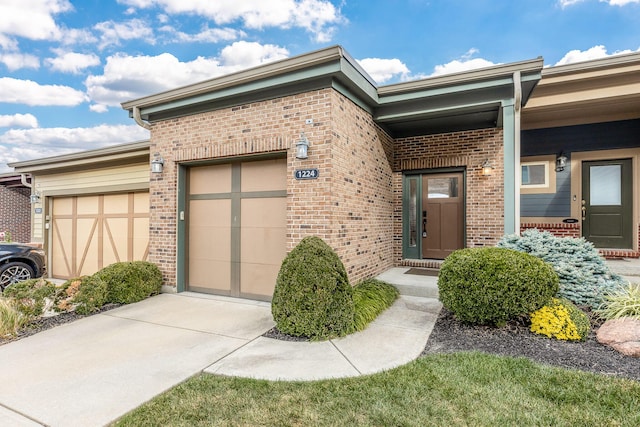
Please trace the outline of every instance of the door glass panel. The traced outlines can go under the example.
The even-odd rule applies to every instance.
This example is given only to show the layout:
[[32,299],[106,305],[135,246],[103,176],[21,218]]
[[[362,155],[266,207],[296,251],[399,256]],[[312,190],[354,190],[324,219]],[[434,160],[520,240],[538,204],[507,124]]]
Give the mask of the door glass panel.
[[607,165],[603,166],[590,166],[590,205],[594,206],[597,205],[617,206],[621,205],[621,165]]
[[446,178],[428,178],[428,199],[437,198],[454,198],[458,197],[458,177],[450,177]]
[[417,179],[410,179],[409,182],[409,247],[416,247],[417,243],[417,183]]

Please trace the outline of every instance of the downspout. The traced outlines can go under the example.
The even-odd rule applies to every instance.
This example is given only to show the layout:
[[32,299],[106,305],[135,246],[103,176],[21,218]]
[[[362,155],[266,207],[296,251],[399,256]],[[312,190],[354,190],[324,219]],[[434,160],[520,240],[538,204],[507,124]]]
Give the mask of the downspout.
[[520,194],[521,172],[520,158],[521,156],[521,114],[522,98],[521,75],[520,71],[515,71],[513,75],[514,89],[514,122],[514,129],[515,133],[514,138],[514,146],[515,183],[514,187],[515,191],[515,233],[519,235],[520,233],[520,222],[521,198]]
[[25,187],[30,189],[34,188],[33,187],[32,183],[27,182],[27,174],[23,173],[21,175],[21,184]]
[[140,114],[140,110],[138,106],[133,106],[133,111],[132,109],[133,114],[133,118],[138,125],[150,131],[150,127],[149,123],[143,121]]

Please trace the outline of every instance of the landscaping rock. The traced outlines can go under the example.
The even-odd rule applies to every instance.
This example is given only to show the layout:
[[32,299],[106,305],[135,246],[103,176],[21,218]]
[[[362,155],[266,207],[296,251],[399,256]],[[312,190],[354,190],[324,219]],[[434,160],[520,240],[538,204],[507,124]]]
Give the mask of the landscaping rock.
[[627,317],[619,318],[606,321],[598,330],[596,334],[598,342],[611,347],[617,351],[625,355],[635,357],[640,357],[640,320]]

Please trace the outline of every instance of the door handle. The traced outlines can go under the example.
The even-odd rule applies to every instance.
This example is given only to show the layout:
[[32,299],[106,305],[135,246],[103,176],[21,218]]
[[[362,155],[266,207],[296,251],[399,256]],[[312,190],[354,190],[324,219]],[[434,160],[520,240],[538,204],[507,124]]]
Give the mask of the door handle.
[[426,230],[427,222],[426,218],[424,218],[422,224],[422,237],[425,238],[427,237],[427,232]]
[[586,219],[586,207],[584,206],[583,205],[581,209],[582,213],[582,220],[585,221]]

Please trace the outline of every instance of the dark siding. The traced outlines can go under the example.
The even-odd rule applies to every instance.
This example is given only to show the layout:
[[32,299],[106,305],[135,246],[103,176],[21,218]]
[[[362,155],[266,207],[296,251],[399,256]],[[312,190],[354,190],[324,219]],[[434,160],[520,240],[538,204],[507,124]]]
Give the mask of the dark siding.
[[640,119],[622,121],[584,125],[530,130],[523,131],[521,135],[521,156],[529,156],[568,153],[578,151],[590,151],[640,147]]
[[[622,121],[530,130],[523,131],[521,135],[521,156],[558,155],[562,152],[570,158],[571,152],[579,152],[640,147],[640,119]],[[565,171],[557,173],[557,190],[555,194],[533,194],[521,195],[521,216],[530,217],[570,217],[571,193],[570,168],[566,167]]]

